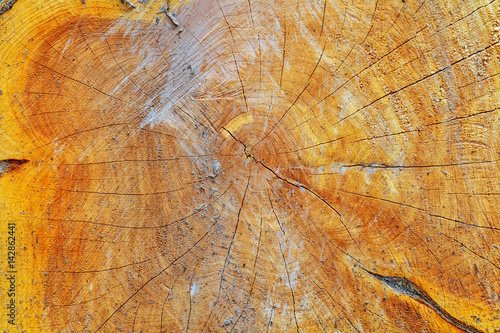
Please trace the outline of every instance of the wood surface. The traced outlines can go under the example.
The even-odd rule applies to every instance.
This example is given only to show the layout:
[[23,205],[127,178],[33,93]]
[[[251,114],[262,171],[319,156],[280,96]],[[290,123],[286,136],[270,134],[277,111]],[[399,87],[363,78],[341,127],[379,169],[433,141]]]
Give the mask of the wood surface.
[[500,1],[390,0],[316,0],[310,1],[266,0],[130,1],[106,0],[0,1],[0,271],[0,327],[7,332],[500,332],[500,15]]

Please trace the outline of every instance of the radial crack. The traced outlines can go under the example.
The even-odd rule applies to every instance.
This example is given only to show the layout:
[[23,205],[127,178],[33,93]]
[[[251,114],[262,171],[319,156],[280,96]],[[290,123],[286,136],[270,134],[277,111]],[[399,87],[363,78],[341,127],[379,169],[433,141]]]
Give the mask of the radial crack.
[[369,271],[365,269],[364,270],[372,276],[397,292],[411,297],[412,298],[429,307],[440,316],[454,326],[468,333],[481,333],[483,332],[459,320],[454,317],[444,309],[436,302],[423,290],[411,281],[403,277],[383,276]]
[[24,159],[20,160],[16,159],[8,159],[4,160],[0,160],[0,177],[19,168],[24,164],[29,162],[29,160]]

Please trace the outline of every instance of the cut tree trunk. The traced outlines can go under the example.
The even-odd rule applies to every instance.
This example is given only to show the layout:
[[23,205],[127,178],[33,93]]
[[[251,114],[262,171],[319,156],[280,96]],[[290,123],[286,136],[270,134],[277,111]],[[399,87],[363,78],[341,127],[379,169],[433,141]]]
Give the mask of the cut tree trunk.
[[495,0],[453,1],[438,0],[374,1],[326,0],[303,1],[231,0],[138,1],[98,0],[0,1],[0,237],[1,303],[0,328],[13,332],[500,332],[500,32],[499,3]]

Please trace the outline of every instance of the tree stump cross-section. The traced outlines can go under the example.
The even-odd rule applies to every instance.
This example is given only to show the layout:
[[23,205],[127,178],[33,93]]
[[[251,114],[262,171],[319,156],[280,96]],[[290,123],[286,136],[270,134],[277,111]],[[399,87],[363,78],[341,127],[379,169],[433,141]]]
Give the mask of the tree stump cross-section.
[[12,332],[500,332],[500,2],[495,0],[453,1],[432,0],[314,1],[215,0],[127,1],[109,0],[4,0],[0,2],[0,279],[0,329]]

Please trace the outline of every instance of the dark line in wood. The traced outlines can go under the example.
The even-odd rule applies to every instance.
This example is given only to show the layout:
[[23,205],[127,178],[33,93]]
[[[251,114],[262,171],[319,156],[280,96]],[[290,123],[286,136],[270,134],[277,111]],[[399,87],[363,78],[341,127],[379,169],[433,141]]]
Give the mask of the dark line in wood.
[[296,331],[300,333],[300,329],[297,321],[296,312],[295,296],[294,293],[291,283],[290,275],[288,269],[286,259],[282,250],[281,245],[282,244],[278,243],[280,251],[281,254],[284,262],[285,270],[287,275],[288,283],[289,288],[291,292],[293,306],[293,310],[294,318],[296,326]]
[[326,12],[327,4],[327,0],[325,0],[325,3],[323,9],[322,20],[320,34],[319,38],[320,37],[321,37],[323,33],[324,27],[325,16]]
[[9,1],[6,1],[2,3],[0,3],[0,16],[10,10],[17,1],[18,0],[13,0]]
[[25,159],[7,159],[5,160],[0,160],[0,177],[8,173],[18,169],[23,165],[29,162],[29,160]]
[[211,230],[218,222],[217,219],[210,227],[204,235],[200,238],[188,249],[160,271],[160,272],[150,278],[144,283],[134,292],[125,300],[121,304],[121,305],[114,310],[102,323],[94,332],[96,333],[100,331],[114,315],[120,311],[125,305],[143,289],[150,283],[162,274],[169,268],[186,255],[190,252],[208,235]]
[[246,186],[244,194],[238,211],[237,218],[231,242],[228,248],[228,252],[225,258],[224,264],[222,269],[220,281],[218,291],[218,293],[208,317],[203,326],[202,332],[205,331],[205,328],[208,324],[215,308],[219,301],[223,282],[226,268],[229,260],[229,257],[233,248],[236,239],[238,227],[239,226],[240,218],[249,186],[251,177],[251,170],[250,168]]
[[[389,92],[381,96],[376,98],[367,104],[366,104],[352,113],[340,119],[332,125],[332,127],[344,121],[353,116],[359,112],[364,110],[379,101],[393,95],[405,90],[406,89],[430,78],[440,73],[450,69],[454,66],[478,54],[487,50],[500,43],[500,42],[495,42],[483,48],[477,50],[469,54],[464,57],[457,60],[442,68],[424,76],[417,80],[402,87],[395,90]],[[326,99],[326,98],[315,104],[317,105]]]
[[365,271],[375,278],[388,286],[397,292],[404,294],[414,299],[427,306],[444,319],[454,326],[468,333],[483,333],[483,332],[455,318],[438,304],[421,288],[411,281],[403,277],[383,276],[367,270],[361,267]]
[[286,53],[286,38],[287,34],[286,27],[286,17],[285,15],[284,30],[284,37],[283,46],[281,70],[280,79],[280,83],[279,85],[281,90],[282,86],[282,83],[284,68]]
[[260,229],[259,234],[258,245],[254,262],[254,266],[253,269],[255,273],[254,276],[250,289],[248,297],[246,301],[243,309],[240,313],[237,319],[233,325],[230,331],[230,333],[232,333],[234,330],[237,324],[246,310],[253,294],[254,285],[256,280],[257,275],[256,266],[261,246],[262,232],[262,227],[263,221],[261,216],[260,223]]

